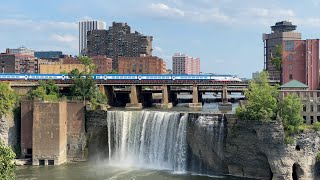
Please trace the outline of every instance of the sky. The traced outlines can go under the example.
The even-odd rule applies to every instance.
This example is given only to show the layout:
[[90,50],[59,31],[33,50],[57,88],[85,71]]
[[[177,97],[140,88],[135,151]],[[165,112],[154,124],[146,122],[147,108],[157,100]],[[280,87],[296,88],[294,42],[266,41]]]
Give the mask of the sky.
[[5,48],[17,48],[23,46],[39,51],[54,50],[60,50],[65,54],[78,55],[78,21],[91,19],[105,21],[108,27],[114,22],[127,22],[132,29],[146,35],[153,36],[153,54],[162,58],[167,62],[167,67],[172,68],[172,55],[178,51],[193,57],[199,57],[201,61],[201,72],[206,73],[234,74],[240,77],[250,78],[253,72],[263,70],[263,48],[262,33],[271,33],[270,26],[276,22],[286,20],[291,21],[298,26],[297,31],[302,33],[303,39],[320,38],[320,0],[200,0],[92,0],[88,1],[82,0],[6,0],[2,0],[0,8],[0,52],[5,52]]

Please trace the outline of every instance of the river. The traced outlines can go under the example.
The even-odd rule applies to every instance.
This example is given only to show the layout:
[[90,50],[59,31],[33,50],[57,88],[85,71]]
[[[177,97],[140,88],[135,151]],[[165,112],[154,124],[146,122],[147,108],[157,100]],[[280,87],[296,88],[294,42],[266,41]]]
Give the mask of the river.
[[240,180],[245,178],[230,177],[226,176],[204,176],[192,174],[173,174],[172,171],[161,171],[149,169],[142,169],[130,167],[121,167],[104,165],[100,164],[84,163],[69,163],[64,165],[56,166],[22,166],[17,168],[16,175],[16,179],[19,180],[214,180],[218,179],[225,180]]

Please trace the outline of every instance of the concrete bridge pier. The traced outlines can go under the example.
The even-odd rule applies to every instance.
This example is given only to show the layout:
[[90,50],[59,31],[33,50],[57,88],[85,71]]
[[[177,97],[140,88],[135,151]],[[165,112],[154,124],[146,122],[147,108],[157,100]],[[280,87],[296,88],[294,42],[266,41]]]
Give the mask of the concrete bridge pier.
[[199,102],[201,95],[199,98],[199,91],[198,86],[194,85],[193,87],[193,91],[192,95],[193,95],[192,103],[189,103],[189,107],[193,109],[200,110],[202,109],[202,104],[203,103]]
[[129,97],[130,95],[130,103],[127,103],[125,108],[130,109],[142,109],[142,106],[143,108],[141,101],[142,103],[142,87],[140,86],[135,85],[131,85],[131,91]]
[[225,112],[232,111],[232,105],[229,101],[228,103],[228,96],[227,85],[223,85],[223,91],[221,95],[222,101],[223,102],[219,103],[218,109],[222,112]]
[[170,86],[164,85],[162,87],[162,99],[161,108],[164,109],[168,109],[173,107],[172,100],[171,102],[171,97]]

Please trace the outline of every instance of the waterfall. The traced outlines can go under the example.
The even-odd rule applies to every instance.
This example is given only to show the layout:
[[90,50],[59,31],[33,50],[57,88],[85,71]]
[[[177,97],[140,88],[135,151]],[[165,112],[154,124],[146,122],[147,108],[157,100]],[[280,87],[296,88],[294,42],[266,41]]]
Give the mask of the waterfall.
[[128,165],[129,164],[146,168],[163,169],[172,170],[182,172],[186,171],[187,146],[186,141],[186,128],[188,119],[186,114],[180,118],[180,113],[174,112],[160,112],[138,111],[110,111],[107,113],[108,145],[109,162],[112,164]]

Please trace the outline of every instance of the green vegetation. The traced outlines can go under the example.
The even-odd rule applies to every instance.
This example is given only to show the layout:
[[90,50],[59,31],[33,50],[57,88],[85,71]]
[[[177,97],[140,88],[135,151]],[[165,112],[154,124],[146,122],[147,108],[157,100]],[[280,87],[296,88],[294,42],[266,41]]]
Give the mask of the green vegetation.
[[47,101],[59,101],[60,96],[59,91],[59,87],[55,84],[53,80],[49,79],[51,80],[46,81],[48,82],[39,81],[39,85],[36,89],[32,91],[28,94],[28,98],[32,100],[39,99],[41,99]]
[[318,152],[316,156],[316,161],[319,162],[320,162],[320,152]]
[[277,70],[279,70],[280,71],[282,67],[282,55],[283,49],[282,51],[282,46],[278,45],[276,45],[275,48],[275,53],[272,57],[271,59],[271,63],[276,66]]
[[290,136],[300,132],[299,128],[303,123],[303,119],[301,115],[302,105],[301,99],[295,94],[289,94],[281,101],[279,101],[278,106],[278,113],[282,120],[285,132],[288,133],[285,135]]
[[14,162],[13,161],[15,157],[15,153],[12,151],[10,147],[4,145],[4,143],[0,141],[0,179],[3,180],[14,180],[15,178],[15,172],[16,166]]
[[74,96],[81,96],[83,100],[88,100],[94,105],[100,104],[104,104],[108,101],[107,100],[106,96],[99,91],[94,80],[92,76],[96,68],[96,67],[93,63],[92,59],[88,57],[83,56],[79,58],[80,62],[85,65],[86,68],[85,68],[84,72],[81,72],[77,69],[72,70],[69,74],[69,75],[73,82],[73,86],[71,88],[71,95]]
[[10,86],[8,83],[1,83],[0,81],[0,115],[5,115],[11,112],[11,111],[14,107],[18,99],[18,96]]
[[268,83],[268,73],[264,71],[259,74],[258,78],[257,78],[253,80],[249,83],[249,87],[247,91],[245,91],[245,95],[247,99],[247,101],[245,105],[245,107],[238,107],[236,110],[236,115],[241,119],[246,120],[244,119],[253,120],[263,120],[268,121],[272,120],[276,118],[277,108],[277,102],[278,94],[277,87],[275,86],[270,86]]
[[304,130],[302,115],[301,116],[302,104],[301,99],[296,95],[290,95],[286,96],[282,101],[278,101],[279,94],[277,86],[270,86],[268,83],[268,74],[265,72],[261,72],[257,78],[249,82],[249,89],[245,93],[247,100],[245,106],[236,108],[236,114],[240,119],[245,120],[253,120],[270,121],[278,119],[282,121],[286,137],[285,138],[285,142],[290,144],[294,142],[293,135],[298,133]]

